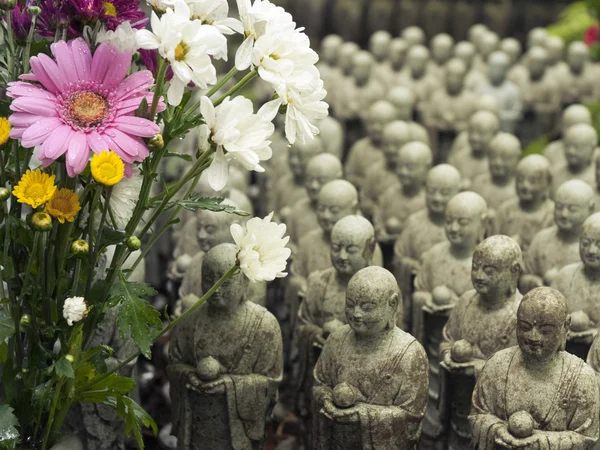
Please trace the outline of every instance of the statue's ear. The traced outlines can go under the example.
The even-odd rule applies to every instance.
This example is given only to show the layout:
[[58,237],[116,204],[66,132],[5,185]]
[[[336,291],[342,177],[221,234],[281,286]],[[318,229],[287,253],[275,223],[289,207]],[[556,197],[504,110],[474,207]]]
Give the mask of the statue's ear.
[[374,237],[368,239],[365,244],[365,259],[368,259],[370,263],[372,259],[374,254],[377,243],[376,239]]
[[390,307],[392,307],[394,311],[397,311],[397,309],[399,305],[400,299],[400,295],[397,293],[395,293],[390,297],[389,302]]
[[568,330],[570,329],[571,321],[571,316],[572,315],[568,314],[566,319],[565,322],[565,329]]
[[514,261],[511,268],[512,273],[518,276],[519,276],[522,274],[523,270],[521,263],[517,261]]

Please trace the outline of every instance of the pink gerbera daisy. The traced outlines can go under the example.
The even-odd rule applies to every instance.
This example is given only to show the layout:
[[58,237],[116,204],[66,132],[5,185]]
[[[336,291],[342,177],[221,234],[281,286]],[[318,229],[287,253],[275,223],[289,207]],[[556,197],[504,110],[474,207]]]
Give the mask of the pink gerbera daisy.
[[[152,74],[147,70],[136,72],[127,77],[131,62],[131,51],[121,52],[109,43],[100,44],[92,57],[89,47],[82,38],[68,42],[61,41],[52,45],[51,50],[55,60],[44,54],[31,58],[31,73],[19,77],[25,80],[39,82],[42,86],[21,81],[9,83],[8,95],[14,99],[9,108],[14,112],[9,118],[12,128],[10,137],[21,140],[23,147],[29,148],[40,145],[38,157],[46,167],[65,153],[68,176],[73,177],[84,171],[90,156],[90,150],[97,153],[110,149],[116,152],[123,160],[130,173],[132,163],[143,161],[150,153],[142,138],[153,136],[160,132],[158,125],[147,119],[135,117],[134,113],[145,96],[150,105],[154,95],[147,90],[155,83]],[[159,111],[164,110],[165,104],[159,101]]]

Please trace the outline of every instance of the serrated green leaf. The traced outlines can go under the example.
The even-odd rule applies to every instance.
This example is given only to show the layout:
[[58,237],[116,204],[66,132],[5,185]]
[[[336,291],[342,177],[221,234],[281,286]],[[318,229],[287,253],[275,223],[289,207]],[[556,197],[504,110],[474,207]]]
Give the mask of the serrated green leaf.
[[115,409],[121,419],[125,419],[125,432],[127,436],[131,436],[133,434],[140,449],[144,450],[144,444],[140,426],[140,423],[146,427],[152,429],[155,436],[158,431],[157,425],[150,415],[139,405],[135,401],[128,397],[122,396],[116,396],[108,399],[103,403]]
[[[122,396],[129,394],[134,389],[136,385],[135,381],[130,378],[120,376],[115,374],[112,374],[104,379],[92,385],[87,389],[77,394],[76,399],[78,401],[86,403],[97,403],[105,402],[109,397]],[[87,376],[82,375],[80,379],[82,382]],[[85,382],[93,381],[93,378]]]
[[7,317],[0,317],[0,342],[2,342],[6,339],[11,337],[15,332],[15,328],[14,323],[12,319]]
[[57,376],[61,377],[74,378],[75,374],[71,362],[67,360],[65,356],[62,356],[54,365],[54,369]]
[[130,335],[141,352],[149,359],[151,355],[150,348],[152,344],[152,338],[153,330],[161,329],[162,325],[159,312],[141,296],[152,296],[157,293],[152,287],[145,283],[133,282],[126,281],[120,275],[120,282],[114,285],[110,292],[110,299],[117,297],[119,311],[117,322],[121,335],[125,337]]
[[121,243],[127,238],[127,234],[123,231],[116,230],[111,227],[105,226],[103,229],[101,248],[103,249],[111,245],[116,245]]
[[220,198],[211,198],[196,196],[185,200],[181,200],[173,202],[173,206],[178,205],[182,206],[185,209],[191,211],[195,211],[199,209],[215,212],[224,212],[241,216],[249,216],[250,214],[244,211],[238,209],[234,206],[222,202],[226,199]]
[[168,152],[163,156],[166,158],[172,157],[177,158],[190,162],[192,161],[192,156],[188,154],[182,153],[172,152]]
[[17,418],[13,415],[13,409],[9,405],[5,404],[0,404],[0,443],[8,443],[9,441],[13,441],[19,438],[19,433],[17,429],[19,425]]

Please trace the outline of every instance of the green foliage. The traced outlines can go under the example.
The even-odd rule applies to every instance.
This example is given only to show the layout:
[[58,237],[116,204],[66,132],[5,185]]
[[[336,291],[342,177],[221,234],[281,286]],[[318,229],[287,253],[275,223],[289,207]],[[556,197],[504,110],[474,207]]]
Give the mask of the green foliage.
[[8,404],[0,404],[0,448],[14,448],[15,441],[20,437],[17,428],[19,426],[17,418],[13,415],[13,410]]
[[73,367],[70,361],[63,355],[54,365],[54,369],[57,376],[61,377],[74,378],[75,374]]
[[[549,34],[559,36],[568,44],[571,42],[582,39],[585,32],[589,27],[597,22],[596,18],[590,14],[589,6],[596,3],[600,3],[600,0],[589,0],[587,5],[585,1],[576,2],[570,5],[560,14],[559,21],[547,28]],[[594,9],[600,10],[600,5]]]
[[152,337],[153,331],[161,329],[162,325],[159,312],[141,296],[152,296],[157,293],[152,287],[145,283],[133,282],[126,281],[121,274],[120,281],[111,288],[109,301],[117,300],[119,307],[119,312],[117,322],[121,335],[126,337],[130,334],[136,345],[147,358],[150,358],[151,354],[150,348],[153,341]]
[[[124,377],[114,374],[110,374],[109,376],[86,389],[76,395],[76,400],[85,403],[100,403],[104,402],[110,397],[116,397],[128,395],[134,389],[136,385],[135,381],[130,378]],[[82,382],[91,376],[93,369],[90,365],[86,365],[79,371],[76,380],[76,388],[78,382]]]
[[529,155],[536,154],[543,154],[543,153],[549,142],[549,137],[544,135],[534,141],[527,146],[523,152],[521,156],[523,158]]
[[222,198],[211,198],[196,196],[197,197],[192,197],[186,200],[177,201],[169,204],[170,207],[178,205],[189,211],[195,211],[199,209],[217,212],[224,212],[241,216],[249,216],[250,214],[244,211],[239,210],[234,206],[223,203],[224,199]]
[[0,341],[4,341],[4,340],[9,338],[13,335],[15,331],[15,327],[13,322],[10,318],[6,317],[0,317]]
[[115,396],[107,399],[104,403],[114,408],[118,413],[120,418],[125,420],[125,432],[127,436],[131,436],[133,434],[140,449],[144,449],[144,444],[140,426],[140,422],[146,427],[151,428],[155,436],[158,431],[157,425],[150,415],[134,401],[130,398],[125,396]]

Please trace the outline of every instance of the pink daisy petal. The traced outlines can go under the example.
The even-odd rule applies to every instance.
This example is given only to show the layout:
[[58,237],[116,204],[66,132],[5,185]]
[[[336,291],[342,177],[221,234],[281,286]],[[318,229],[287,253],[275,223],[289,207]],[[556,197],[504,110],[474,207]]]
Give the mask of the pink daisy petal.
[[47,90],[53,93],[59,93],[60,91],[54,83],[51,78],[46,71],[44,65],[38,56],[30,58],[31,71],[35,74],[35,78],[26,78],[23,76],[19,77],[22,79],[39,81]]
[[98,82],[103,83],[106,75],[109,70],[112,63],[118,51],[112,45],[104,43],[100,45],[96,50],[93,56],[91,71],[91,78]]
[[70,46],[69,46],[66,41],[60,41],[51,45],[51,51],[55,58],[62,78],[63,79],[68,82],[76,82],[78,79],[78,75],[74,69],[73,71],[74,65],[73,57]]
[[130,98],[130,97],[148,89],[154,84],[154,79],[151,72],[147,70],[142,70],[144,71],[135,72],[120,83],[117,89],[117,94],[116,99],[123,100]]
[[20,97],[11,102],[10,109],[13,111],[53,117],[57,116],[56,105],[55,103],[49,100],[36,98]]
[[46,99],[55,102],[56,100],[56,96],[46,90],[40,88],[29,83],[23,82],[13,82],[8,84],[7,95],[14,98],[19,97],[33,97]]
[[62,91],[64,88],[64,81],[62,77],[61,71],[55,61],[48,56],[42,53],[39,53],[38,57],[40,61],[44,66],[45,71],[48,76],[59,91]]
[[130,164],[136,161],[136,157],[128,154],[122,149],[120,147],[115,140],[113,140],[109,135],[105,134],[101,137],[108,143],[108,148],[116,153],[122,159],[124,163],[128,163]]
[[24,74],[19,76],[19,79],[23,80],[32,81],[39,81],[39,79],[32,73],[28,73],[30,74]]
[[27,113],[21,113],[17,112],[10,115],[8,119],[12,127],[22,127],[26,128],[47,117],[48,116],[40,116],[34,115]]
[[122,81],[126,76],[130,68],[131,64],[131,51],[126,51],[124,52],[117,52],[115,58],[110,64],[105,77],[104,82],[105,87],[112,87],[116,85]]
[[31,148],[44,142],[49,135],[53,133],[56,129],[62,125],[62,121],[56,117],[49,117],[41,120],[35,124],[30,126],[23,134],[22,139],[22,145],[26,148]]
[[124,174],[126,178],[131,178],[133,171],[132,166],[133,168],[132,164],[125,164],[125,172]]
[[75,68],[79,77],[83,81],[88,81],[91,75],[92,57],[90,50],[86,42],[81,37],[70,42]]
[[85,168],[89,159],[89,150],[87,144],[87,139],[85,133],[77,132],[71,139],[68,146],[66,157],[66,163],[68,176],[72,178],[81,173]]
[[40,152],[40,155],[45,158],[55,160],[66,152],[72,137],[75,133],[68,125],[62,125],[55,130],[42,145]]
[[97,154],[110,149],[108,142],[95,130],[87,134],[87,139],[89,147],[91,148],[93,152]]
[[151,137],[160,132],[159,126],[150,120],[132,116],[121,116],[114,119],[113,123],[118,125],[119,130],[135,136],[146,137]]
[[135,139],[131,136],[122,132],[118,129],[112,129],[107,131],[112,134],[112,138],[123,151],[129,155],[136,157],[140,154],[141,147],[145,147],[142,142],[140,146],[140,141]]
[[13,139],[20,139],[25,131],[26,131],[26,128],[12,128],[9,133],[9,137]]

